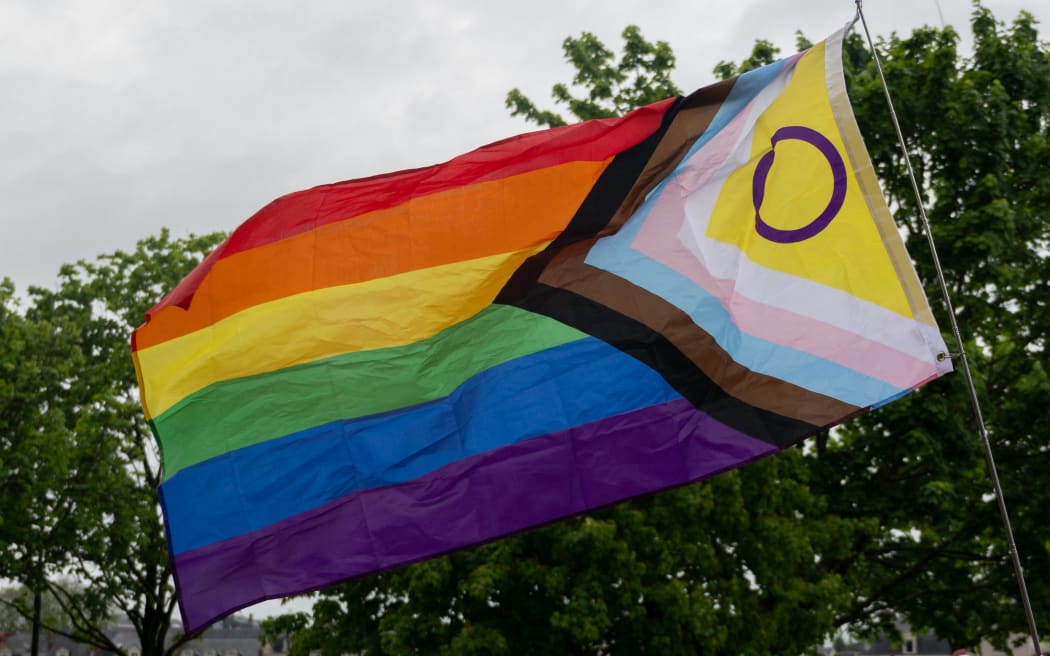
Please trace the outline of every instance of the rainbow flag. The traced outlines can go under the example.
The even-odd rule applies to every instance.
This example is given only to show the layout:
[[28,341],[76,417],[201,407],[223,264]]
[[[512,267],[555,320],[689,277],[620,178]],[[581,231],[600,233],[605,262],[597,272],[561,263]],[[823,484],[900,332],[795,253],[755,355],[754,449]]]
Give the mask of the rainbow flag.
[[696,481],[776,452],[826,427],[888,402],[951,370],[944,343],[876,181],[847,99],[841,68],[841,33],[787,60],[617,118],[527,134],[486,146],[438,166],[322,186],[279,198],[250,218],[153,309],[131,339],[143,405],[161,448],[165,475],[160,490],[185,628],[193,631],[239,608],[424,559],[640,495]]

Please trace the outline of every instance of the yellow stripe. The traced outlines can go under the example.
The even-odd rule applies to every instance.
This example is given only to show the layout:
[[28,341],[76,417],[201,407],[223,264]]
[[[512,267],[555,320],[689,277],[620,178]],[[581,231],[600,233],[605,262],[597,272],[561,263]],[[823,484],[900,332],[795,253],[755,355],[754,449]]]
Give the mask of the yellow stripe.
[[447,327],[471,317],[491,303],[504,284],[525,259],[545,247],[546,243],[532,248],[418,270],[360,283],[323,289],[284,298],[249,308],[203,329],[138,352],[137,356],[143,384],[144,404],[157,417],[182,398],[212,383],[271,371],[343,353],[398,346],[424,339]]

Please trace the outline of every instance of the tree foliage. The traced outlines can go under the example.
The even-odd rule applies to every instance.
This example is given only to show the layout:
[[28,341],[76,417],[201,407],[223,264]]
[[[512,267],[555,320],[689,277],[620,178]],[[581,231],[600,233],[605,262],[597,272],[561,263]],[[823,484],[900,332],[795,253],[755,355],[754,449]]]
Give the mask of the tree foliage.
[[[17,572],[27,577],[48,562],[62,562],[65,554],[49,550],[50,538],[74,528],[53,519],[75,514],[62,508],[54,518],[45,517],[49,506],[54,507],[57,499],[47,499],[43,483],[61,479],[65,487],[76,485],[69,477],[77,472],[70,460],[78,460],[83,456],[72,442],[62,401],[67,396],[63,384],[77,367],[82,357],[76,346],[77,336],[70,326],[28,319],[20,310],[12,282],[5,278],[0,284],[0,440],[0,483],[4,492],[0,499],[0,571]],[[43,457],[55,443],[61,443],[61,460]]]
[[[23,586],[19,585],[4,588],[0,588],[0,636],[16,633],[29,633],[32,629],[32,613],[34,592]],[[50,626],[71,626],[70,618],[62,611],[62,606],[54,596],[49,594],[42,594],[41,599],[41,620],[43,624]],[[75,582],[70,581],[63,583],[72,590],[78,586]]]
[[0,575],[51,596],[62,609],[63,623],[46,625],[48,629],[120,655],[125,648],[113,643],[103,630],[115,612],[125,615],[138,632],[143,656],[171,655],[188,636],[169,641],[175,599],[166,543],[156,493],[161,474],[158,453],[139,403],[136,376],[129,354],[130,335],[149,307],[192,269],[217,243],[222,234],[174,239],[166,232],[139,242],[134,253],[120,251],[62,267],[56,289],[30,289],[31,305],[21,314],[6,310],[3,323],[5,353],[0,365],[12,373],[10,388],[5,383],[0,455],[5,461],[5,481],[18,496],[4,495],[4,557],[0,564]]
[[[106,521],[99,497],[108,482],[106,471],[111,462],[105,445],[78,430],[78,394],[71,383],[85,363],[81,327],[64,317],[25,313],[18,306],[11,281],[0,282],[0,422],[0,559],[0,577],[20,582],[31,592],[44,594],[51,580],[75,566],[76,550],[82,536]],[[4,595],[0,603],[6,614],[16,614],[32,620],[33,598]],[[102,622],[107,615],[102,595],[82,594],[79,605],[82,613]]]
[[[624,45],[619,61],[615,61],[615,55],[593,33],[585,32],[578,38],[567,37],[563,43],[564,58],[577,70],[571,84],[586,91],[584,96],[573,96],[573,88],[563,83],[555,84],[551,92],[555,101],[565,105],[576,120],[584,120],[619,116],[637,107],[681,94],[669,76],[675,65],[675,58],[671,47],[664,41],[650,42],[645,40],[637,26],[628,26],[622,33]],[[514,116],[522,116],[528,121],[549,127],[566,126],[566,120],[552,110],[540,110],[516,87],[507,94],[506,106]]]

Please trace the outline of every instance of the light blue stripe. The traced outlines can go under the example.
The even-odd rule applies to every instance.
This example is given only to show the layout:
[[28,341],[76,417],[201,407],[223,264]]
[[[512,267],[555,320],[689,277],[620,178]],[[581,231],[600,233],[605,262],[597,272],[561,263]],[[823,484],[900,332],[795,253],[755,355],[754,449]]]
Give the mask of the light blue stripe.
[[636,359],[595,338],[586,338],[506,362],[468,379],[448,397],[408,408],[354,420],[335,422],[231,452],[181,470],[161,485],[172,552],[178,554],[258,529],[358,491],[410,481],[459,460],[521,441],[681,398],[660,375]]

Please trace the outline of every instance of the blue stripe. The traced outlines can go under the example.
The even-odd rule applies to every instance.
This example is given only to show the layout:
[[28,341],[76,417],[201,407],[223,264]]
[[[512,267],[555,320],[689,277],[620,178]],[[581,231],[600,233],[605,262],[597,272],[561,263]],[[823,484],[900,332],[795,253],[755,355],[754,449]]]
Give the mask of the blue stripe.
[[469,379],[446,398],[413,407],[354,420],[335,422],[232,452],[179,471],[161,486],[173,555],[265,527],[358,490],[377,488],[412,480],[458,460],[534,437],[570,428],[612,416],[681,398],[659,375],[635,359],[595,338],[585,338],[501,364]]

